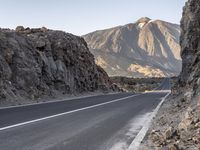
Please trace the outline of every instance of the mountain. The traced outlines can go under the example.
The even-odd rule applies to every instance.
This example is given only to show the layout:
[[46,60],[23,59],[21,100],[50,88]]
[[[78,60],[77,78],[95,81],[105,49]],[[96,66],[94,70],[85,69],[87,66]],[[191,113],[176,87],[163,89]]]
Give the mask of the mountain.
[[144,17],[133,23],[108,29],[96,31],[83,36],[87,43],[91,51],[95,57],[96,63],[98,65],[105,69],[109,76],[120,76],[143,77],[161,77],[178,75],[181,70],[180,45],[179,44],[180,29],[179,25],[170,23],[164,21],[158,20],[152,20],[146,17]]
[[64,94],[73,94],[99,90],[114,91],[117,87],[113,85],[105,71],[100,67],[95,64],[94,57],[90,52],[84,39],[80,37],[60,31],[55,31],[44,28],[31,29],[29,28],[24,29],[21,25],[15,29],[17,30],[0,29],[0,105],[27,103],[37,101],[42,98],[56,98]]

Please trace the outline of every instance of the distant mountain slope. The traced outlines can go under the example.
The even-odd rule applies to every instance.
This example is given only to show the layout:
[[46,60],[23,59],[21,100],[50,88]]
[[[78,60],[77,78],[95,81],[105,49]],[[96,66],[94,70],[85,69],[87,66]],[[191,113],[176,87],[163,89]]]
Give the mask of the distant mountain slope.
[[128,76],[137,77],[170,76],[177,75],[181,71],[181,67],[180,48],[179,43],[180,29],[179,25],[174,24],[166,22],[159,20],[152,20],[146,17],[138,20],[137,22],[104,30],[96,31],[83,36],[88,44],[91,51],[94,55],[96,59],[96,63],[105,69],[107,73],[111,76]]

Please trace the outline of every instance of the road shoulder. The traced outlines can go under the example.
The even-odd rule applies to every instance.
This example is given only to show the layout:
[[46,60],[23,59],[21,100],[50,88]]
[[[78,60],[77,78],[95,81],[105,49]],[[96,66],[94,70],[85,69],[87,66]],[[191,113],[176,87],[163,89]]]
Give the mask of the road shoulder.
[[147,133],[153,119],[154,119],[158,112],[160,108],[166,99],[170,94],[172,92],[168,92],[166,95],[166,96],[163,97],[161,101],[158,105],[154,110],[151,115],[148,119],[143,127],[138,134],[134,139],[130,145],[128,149],[129,150],[140,150],[138,149],[142,150],[141,147],[142,147],[141,144]]

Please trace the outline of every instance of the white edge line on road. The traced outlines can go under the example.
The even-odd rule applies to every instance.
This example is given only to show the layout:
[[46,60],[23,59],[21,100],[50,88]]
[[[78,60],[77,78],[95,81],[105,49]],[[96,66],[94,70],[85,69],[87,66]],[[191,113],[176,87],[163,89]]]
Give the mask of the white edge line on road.
[[[114,93],[102,94],[102,93],[94,95],[77,96],[76,98],[76,96],[65,99],[51,100],[47,101],[49,100],[43,102],[33,103],[21,105],[11,106],[0,107],[0,110],[4,109],[15,108],[30,106],[38,105],[43,104],[48,104],[52,103],[61,102],[73,100],[79,100],[77,99],[87,98],[99,96],[103,96],[110,95],[118,94],[121,92],[118,92]],[[132,92],[127,92],[130,93]]]
[[165,93],[166,92],[170,93],[172,91],[170,90],[154,90],[152,91],[145,91],[145,93],[155,93],[155,92],[159,93],[163,93],[164,92]]
[[149,118],[146,122],[145,124],[137,135],[132,142],[128,148],[128,150],[139,150],[140,145],[146,134],[148,130],[151,123],[151,122],[156,115],[161,106],[165,100],[169,95],[171,92],[171,91],[164,97],[163,97],[161,101],[158,105],[154,110]]
[[143,94],[138,94],[125,97],[117,99],[111,101],[98,104],[82,108],[66,112],[57,114],[55,115],[45,117],[33,120],[20,123],[13,125],[8,126],[0,128],[0,132],[1,131],[12,128],[28,124],[41,121],[44,120],[51,119],[49,118],[54,118],[59,116],[63,116],[64,115],[69,114],[80,111],[93,108],[100,106],[101,106],[112,103],[124,100],[125,99],[131,98],[134,97],[145,94],[146,93],[141,93]]

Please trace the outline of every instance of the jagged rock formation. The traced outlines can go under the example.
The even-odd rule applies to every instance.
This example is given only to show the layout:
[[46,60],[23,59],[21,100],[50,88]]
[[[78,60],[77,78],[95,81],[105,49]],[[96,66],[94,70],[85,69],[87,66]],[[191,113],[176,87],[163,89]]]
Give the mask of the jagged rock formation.
[[191,89],[195,95],[199,93],[200,93],[200,4],[198,0],[189,0],[184,9],[183,16],[181,23],[181,27],[182,31],[180,40],[181,48],[182,52],[181,53],[183,61],[183,67],[182,71],[180,75],[180,80],[179,84],[183,87],[186,87]]
[[157,77],[172,76],[180,74],[181,68],[180,47],[179,43],[180,29],[179,25],[174,24],[166,22],[159,20],[152,20],[146,17],[138,20],[137,22],[104,30],[96,31],[83,36],[88,44],[91,51],[94,54],[97,64],[104,68],[107,73],[111,76],[120,76],[143,77]]
[[183,61],[183,68],[181,73],[179,77],[179,80],[175,87],[173,87],[172,96],[168,98],[168,99],[162,107],[149,132],[141,148],[142,149],[160,149],[165,148],[171,150],[200,150],[200,0],[188,0],[184,9],[183,16],[181,22],[181,36],[180,40],[181,48],[181,54]]
[[0,32],[0,104],[11,102],[14,104],[20,102],[20,100],[34,100],[45,97],[55,97],[61,94],[79,93],[83,92],[99,90],[105,90],[105,91],[118,89],[112,83],[104,70],[99,67],[95,64],[94,57],[90,52],[83,38],[66,33],[65,32],[49,30],[44,27],[36,29],[25,28],[20,26],[15,29],[17,30],[1,29]]

